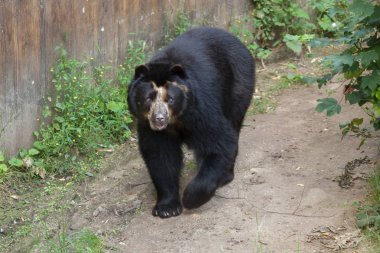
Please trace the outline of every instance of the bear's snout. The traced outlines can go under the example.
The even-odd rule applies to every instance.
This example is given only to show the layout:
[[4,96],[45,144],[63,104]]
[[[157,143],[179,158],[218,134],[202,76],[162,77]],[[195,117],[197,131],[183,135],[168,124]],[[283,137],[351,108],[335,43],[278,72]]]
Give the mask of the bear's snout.
[[153,130],[162,130],[166,128],[169,122],[169,113],[166,106],[164,104],[156,103],[153,108],[151,116],[149,118],[150,125]]
[[154,119],[153,120],[154,130],[162,130],[166,128],[168,124],[168,119],[167,114],[161,113],[159,113],[153,116]]

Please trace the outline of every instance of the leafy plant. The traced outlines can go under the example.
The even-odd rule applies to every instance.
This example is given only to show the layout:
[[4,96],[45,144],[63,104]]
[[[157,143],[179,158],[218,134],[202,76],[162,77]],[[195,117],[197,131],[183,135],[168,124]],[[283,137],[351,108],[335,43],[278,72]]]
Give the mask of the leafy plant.
[[374,252],[379,252],[380,248],[380,168],[377,167],[374,174],[370,177],[369,182],[370,188],[369,201],[367,201],[365,205],[363,204],[359,206],[358,211],[356,215],[357,223],[356,223],[359,228],[363,229],[367,240],[371,241],[371,245],[374,249],[373,253]]
[[326,111],[327,116],[331,116],[335,114],[336,113],[340,113],[341,111],[341,106],[337,103],[336,99],[332,98],[325,98],[323,99],[319,99],[317,100],[319,104],[317,105],[316,110],[316,111],[321,112]]
[[57,238],[53,238],[48,241],[48,248],[49,248],[48,252],[52,252],[69,253],[69,252],[84,253],[88,252],[94,253],[98,253],[103,252],[104,249],[102,240],[93,232],[91,230],[85,229],[75,233],[69,235],[65,229],[61,229],[58,233]]
[[121,64],[117,70],[116,79],[117,83],[120,87],[122,90],[126,91],[127,87],[130,82],[133,75],[135,66],[142,64],[143,64],[146,56],[147,47],[146,46],[146,41],[142,40],[132,41],[132,40],[128,42],[128,46],[126,50],[126,57],[123,64]]
[[312,31],[315,26],[311,23],[308,13],[293,1],[275,0],[266,1],[262,0],[252,0],[253,10],[249,15],[240,18],[233,22],[230,29],[234,34],[238,36],[251,52],[253,56],[264,61],[271,53],[271,48],[275,47],[285,42],[287,46],[295,52],[300,53],[303,44],[310,40],[312,36],[308,32]]
[[283,41],[284,41],[287,47],[297,54],[300,54],[302,51],[303,46],[306,45],[315,37],[314,34],[293,35],[288,34],[287,33],[284,37]]
[[53,77],[54,90],[55,96],[46,98],[47,103],[42,113],[45,118],[49,118],[49,124],[43,123],[40,129],[34,133],[36,140],[31,149],[21,149],[18,155],[6,162],[4,156],[0,153],[0,175],[10,168],[22,170],[30,174],[45,178],[47,172],[70,174],[78,174],[91,175],[88,169],[96,164],[97,149],[127,140],[131,133],[129,126],[132,120],[128,110],[126,101],[127,95],[127,86],[133,73],[135,66],[143,62],[145,54],[145,42],[140,41],[134,42],[130,41],[125,62],[116,71],[115,81],[109,78],[114,70],[110,66],[95,65],[92,58],[88,61],[80,61],[69,58],[68,54],[63,48],[58,48],[60,56],[55,67],[51,69]]
[[241,19],[236,19],[233,23],[230,28],[231,32],[235,34],[245,45],[249,50],[254,57],[264,60],[264,59],[268,58],[271,53],[269,49],[261,47],[259,45],[256,41],[254,35],[251,30],[253,29],[252,26],[252,21],[247,17],[245,17]]
[[253,26],[255,29],[255,36],[258,43],[261,47],[270,47],[275,46],[281,43],[286,33],[295,35],[307,33],[315,27],[310,21],[310,18],[307,12],[299,6],[296,2],[288,0],[271,0],[267,1],[261,0],[252,0],[253,8],[252,17]]
[[349,2],[348,0],[309,0],[308,2],[313,11],[316,16],[317,22],[317,26],[314,31],[314,32],[320,36],[339,37],[337,36],[343,35],[341,32],[344,25],[344,21],[347,17],[349,13],[348,13],[347,9]]
[[181,10],[180,12],[179,10],[173,24],[169,23],[166,24],[165,27],[166,30],[164,36],[164,40],[165,44],[169,43],[171,40],[185,32],[192,26],[192,21],[188,12]]
[[0,175],[8,171],[8,167],[6,163],[5,162],[5,158],[4,154],[0,151]]
[[[312,41],[312,45],[330,45],[343,44],[345,49],[340,53],[327,56],[323,61],[323,65],[328,73],[317,79],[319,86],[325,85],[335,76],[342,73],[345,80],[344,85],[345,86],[344,93],[345,100],[352,104],[356,104],[363,108],[366,113],[370,116],[370,120],[375,130],[380,129],[380,40],[379,36],[380,18],[380,6],[365,0],[355,0],[348,6],[349,14],[342,22],[344,27],[342,31],[344,35],[343,37],[336,39],[323,38]],[[338,101],[334,98],[320,99],[316,111],[321,111],[326,110],[329,116],[340,112],[341,108]],[[357,128],[363,123],[363,119],[354,119],[349,123],[341,126],[345,135],[349,131],[356,133],[361,133]]]

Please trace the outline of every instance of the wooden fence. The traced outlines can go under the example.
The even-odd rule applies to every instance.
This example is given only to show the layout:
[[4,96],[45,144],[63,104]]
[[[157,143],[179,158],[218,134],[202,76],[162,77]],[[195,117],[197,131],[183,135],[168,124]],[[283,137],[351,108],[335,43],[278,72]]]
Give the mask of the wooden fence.
[[62,45],[76,58],[94,57],[97,62],[109,65],[117,65],[122,63],[129,40],[134,39],[138,36],[146,40],[151,47],[160,43],[164,35],[165,27],[176,19],[177,14],[181,11],[189,14],[194,21],[207,20],[207,23],[226,28],[232,18],[242,15],[247,11],[248,0],[88,0],[0,0],[0,150],[9,155],[14,155],[20,147],[29,147],[33,141],[33,131],[39,127],[41,110],[44,103],[43,97],[51,90],[51,78],[49,70],[53,65],[57,55],[54,51],[55,46]]

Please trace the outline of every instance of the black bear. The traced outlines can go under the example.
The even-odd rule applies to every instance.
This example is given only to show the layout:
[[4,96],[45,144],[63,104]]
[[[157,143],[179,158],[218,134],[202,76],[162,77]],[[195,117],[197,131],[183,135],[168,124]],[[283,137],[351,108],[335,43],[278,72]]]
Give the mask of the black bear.
[[175,39],[167,46],[154,55],[149,62],[136,68],[134,77],[128,89],[128,104],[130,111],[137,119],[137,127],[139,148],[149,172],[157,193],[157,202],[152,211],[152,215],[166,218],[179,215],[182,211],[182,207],[179,192],[179,181],[180,171],[183,166],[183,154],[180,146],[184,143],[194,152],[199,172],[184,190],[182,201],[183,206],[188,209],[197,208],[211,199],[217,189],[233,180],[234,176],[234,165],[238,150],[238,139],[244,116],[249,106],[254,89],[255,69],[253,58],[245,46],[233,35],[221,29],[201,27],[190,30]]

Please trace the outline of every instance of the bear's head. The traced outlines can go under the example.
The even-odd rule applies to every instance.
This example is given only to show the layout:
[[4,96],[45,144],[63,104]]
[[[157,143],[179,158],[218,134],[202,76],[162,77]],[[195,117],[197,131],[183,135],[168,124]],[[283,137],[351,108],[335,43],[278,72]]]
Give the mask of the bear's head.
[[152,130],[164,130],[168,125],[176,123],[176,119],[182,114],[186,107],[187,103],[187,97],[188,89],[185,84],[186,74],[184,68],[180,65],[176,64],[158,63],[150,63],[136,67],[134,77],[128,89],[128,104],[130,112],[139,120],[147,120]]

